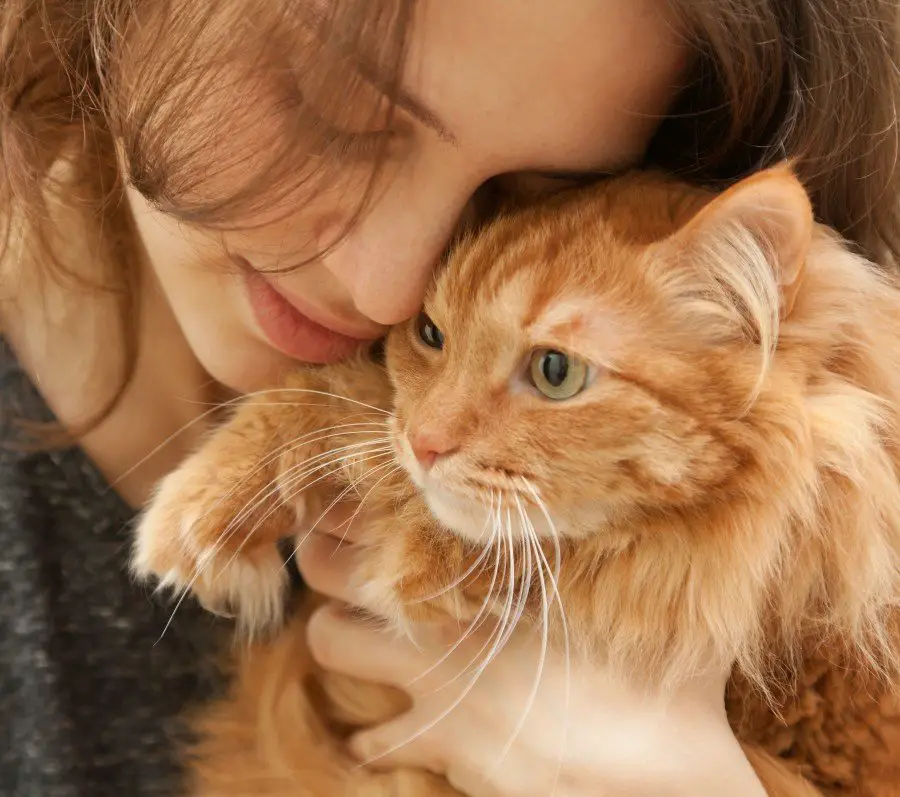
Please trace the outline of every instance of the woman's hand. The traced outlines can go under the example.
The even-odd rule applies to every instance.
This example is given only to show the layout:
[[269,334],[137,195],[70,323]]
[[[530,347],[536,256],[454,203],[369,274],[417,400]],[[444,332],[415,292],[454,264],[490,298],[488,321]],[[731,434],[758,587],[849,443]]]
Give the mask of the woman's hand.
[[723,700],[727,672],[696,680],[663,701],[620,683],[601,667],[571,660],[555,650],[542,653],[541,636],[525,632],[515,635],[479,675],[487,632],[474,634],[448,655],[463,628],[418,627],[415,642],[355,617],[341,606],[363,606],[349,579],[354,555],[352,541],[338,539],[345,528],[337,525],[336,536],[315,533],[301,546],[300,571],[312,588],[338,601],[317,611],[309,626],[309,642],[314,657],[326,669],[403,689],[412,697],[413,709],[393,722],[361,732],[351,740],[351,751],[364,762],[376,767],[415,766],[446,776],[455,787],[471,797],[536,797],[578,795],[763,795],[764,791],[726,722]]

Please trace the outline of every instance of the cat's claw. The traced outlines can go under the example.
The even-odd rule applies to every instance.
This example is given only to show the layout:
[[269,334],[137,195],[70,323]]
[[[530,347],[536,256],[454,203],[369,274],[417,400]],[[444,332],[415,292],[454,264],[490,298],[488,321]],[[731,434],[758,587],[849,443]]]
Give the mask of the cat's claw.
[[242,632],[251,634],[280,626],[282,622],[289,585],[289,575],[275,547],[264,551],[258,550],[244,556],[235,556],[224,565],[214,565],[200,578],[192,589],[202,606],[213,614],[234,619]]

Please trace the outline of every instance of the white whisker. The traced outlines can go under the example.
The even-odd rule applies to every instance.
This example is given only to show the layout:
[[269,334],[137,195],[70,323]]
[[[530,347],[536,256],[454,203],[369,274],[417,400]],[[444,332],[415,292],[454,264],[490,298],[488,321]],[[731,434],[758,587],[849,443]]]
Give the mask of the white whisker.
[[[311,482],[300,484],[298,489],[286,496],[284,500],[290,500],[297,495],[334,475],[342,465],[340,464],[350,457],[357,458],[356,463],[360,464],[392,455],[392,451],[388,447],[355,451],[350,455],[342,457],[327,463],[336,467],[317,477]],[[305,478],[311,474],[322,470],[324,466],[318,466],[314,469],[301,473],[293,479],[290,488],[294,487]],[[339,503],[347,493],[353,490],[352,483],[342,491],[336,499],[330,504],[329,509]],[[310,534],[329,510],[325,510],[303,539]],[[392,460],[379,466],[375,470],[379,470],[388,465],[392,464]],[[370,474],[373,469],[369,469],[366,475]],[[361,453],[365,455],[360,458]]]
[[[525,486],[548,525],[551,540],[554,546],[554,566],[551,570],[545,556],[544,560],[548,570],[548,575],[552,575],[552,580],[555,588],[559,581],[562,561],[560,538],[554,522],[545,503],[536,488],[528,479],[520,478],[519,481]],[[554,598],[560,601],[559,595],[551,596],[551,603]],[[539,546],[540,551],[544,550]],[[560,609],[563,607],[560,602]]]
[[[506,532],[510,561],[510,577],[509,586],[510,598],[508,606],[509,611],[505,612],[503,634],[498,638],[488,660],[495,658],[506,644],[515,629],[515,625],[524,609],[524,602],[522,598],[522,590],[526,588],[523,586],[519,591],[520,598],[517,605],[515,599],[517,585],[515,567],[516,562],[515,553],[515,541],[513,535],[510,508],[506,509]],[[527,597],[527,591],[524,596]]]
[[[383,409],[359,400],[326,391],[310,389],[294,388],[282,388],[273,389],[280,393],[290,394],[313,395],[331,398],[350,403],[370,410],[378,414],[385,416],[391,416],[390,412]],[[251,393],[244,396],[246,398],[258,395],[258,393]],[[275,392],[273,391],[262,391],[265,392]]]
[[[392,460],[369,469],[364,475],[365,479],[387,468],[391,468],[378,479],[362,500],[351,518],[350,523],[359,514],[365,501],[374,489],[383,481],[402,467],[395,462]],[[341,501],[347,493],[355,489],[356,484],[351,482],[329,505],[320,515],[315,522],[302,537],[293,550],[293,555],[297,554],[303,544],[315,531],[318,525],[322,521],[329,511]],[[376,457],[368,457],[360,461],[360,463],[367,461]]]
[[[505,643],[509,625],[515,603],[515,559],[511,531],[508,524],[504,528],[502,505],[502,494],[500,494],[497,516],[496,538],[498,542],[498,551],[504,563],[502,580],[506,580],[504,606],[492,631],[481,647],[463,670],[448,682],[452,683],[467,672],[474,666],[476,670],[476,680]],[[503,557],[502,552],[508,548],[507,556]],[[510,516],[507,510],[507,521]]]
[[389,447],[379,440],[367,440],[361,442],[333,449],[299,463],[268,482],[248,500],[220,534],[219,539],[226,542],[246,519],[271,499],[281,493],[281,500],[276,502],[256,524],[254,530],[263,522],[280,506],[285,504],[304,489],[308,489],[322,479],[303,485],[301,490],[287,494],[287,488],[292,489],[306,477],[332,465],[340,467],[340,463],[360,454],[386,453]]
[[[462,637],[462,641],[475,633],[491,616],[491,611],[494,607],[494,592],[499,582],[505,580],[510,558],[503,555],[507,541],[502,532],[502,516],[498,505],[498,509],[494,514],[495,526],[492,538],[496,546],[496,553],[492,578],[489,588],[478,614],[466,630]],[[479,674],[491,659],[489,655],[482,656],[494,642],[496,638],[502,635],[503,625],[502,618],[498,618],[494,627],[481,646],[460,671],[435,691],[448,687],[475,667]]]
[[[387,445],[389,438],[370,438],[359,443],[328,450],[320,454],[304,460],[268,482],[253,496],[248,499],[223,532],[227,532],[231,526],[239,524],[256,509],[280,490],[284,483],[283,479],[297,469],[303,469],[319,461],[324,460],[339,452],[365,447],[378,443]],[[241,479],[217,500],[200,519],[205,518],[251,477],[270,464],[271,460],[278,456],[278,453],[270,455],[255,467],[253,471]],[[368,436],[372,433],[366,430],[323,435],[313,440],[299,441],[288,444],[289,450],[335,437],[343,437],[347,435],[357,435]]]
[[[497,545],[492,579],[485,597],[477,614],[468,625],[465,631],[440,659],[409,682],[407,686],[414,684],[431,673],[442,664],[478,629],[490,612],[490,607],[494,589],[497,580],[500,564],[500,546]],[[466,672],[473,662],[469,661],[469,665],[435,691],[450,685]],[[489,552],[497,543],[493,534],[482,555]],[[493,513],[493,491],[492,494],[492,502],[491,513]]]
[[[491,661],[491,657],[486,657],[478,665],[474,674],[460,694],[450,705],[434,718],[408,737],[383,751],[378,755],[359,765],[364,766],[371,763],[400,749],[429,731],[456,709],[469,694],[474,687],[480,677]],[[497,540],[502,544],[505,540],[505,535],[498,533]],[[502,506],[502,494],[500,502]]]
[[548,648],[549,606],[547,598],[547,591],[541,559],[539,555],[537,536],[518,495],[515,498],[524,536],[527,542],[529,551],[529,575],[530,575],[531,556],[533,552],[541,592],[541,647],[540,656],[532,686],[527,699],[525,707],[512,733],[498,757],[492,770],[486,777],[488,779],[502,762],[521,732],[530,714],[536,699],[542,678]]
[[[294,392],[299,389],[274,388],[257,391],[233,398],[223,402],[215,403],[207,410],[184,424],[177,430],[171,434],[109,484],[113,488],[158,453],[176,438],[218,411],[243,402],[250,397],[285,391]],[[316,391],[311,392],[344,400],[372,410],[377,414],[391,416],[389,412],[373,406],[334,394]],[[310,403],[278,402],[287,406],[298,406],[329,407],[328,402]],[[206,405],[202,402],[193,402],[187,400],[191,403]]]
[[[279,486],[287,499],[287,490],[293,488],[311,473],[336,464],[349,463],[358,454],[376,450],[391,454],[392,448],[388,438],[376,438],[331,449],[302,461],[285,470],[279,477]],[[303,490],[296,490],[290,494],[292,499]]]
[[[398,463],[395,462],[395,467],[378,479],[362,498],[353,514],[346,523],[346,528],[339,541],[339,546],[345,542],[347,534],[349,533],[353,523],[358,517],[371,493],[387,478],[391,477],[395,472],[403,471],[403,467]],[[371,474],[371,470],[364,475],[368,478]]]
[[555,572],[551,572],[549,565],[541,547],[537,546],[537,552],[542,561],[553,588],[553,596],[558,606],[563,635],[565,669],[564,720],[563,731],[561,735],[560,751],[557,760],[557,768],[554,780],[554,791],[559,779],[566,742],[566,738],[568,727],[568,716],[570,701],[570,679],[571,673],[569,632],[565,609],[559,587],[561,564],[561,555],[558,532],[547,507],[537,490],[528,480],[522,479],[531,494],[548,524],[554,544],[556,553]]
[[[465,582],[474,572],[479,565],[484,561],[493,546],[493,541],[489,539],[488,545],[484,547],[480,555],[476,558],[471,566],[460,576],[448,585],[442,587],[438,590],[416,599],[412,604],[417,604],[430,601],[438,598]],[[489,527],[491,522],[491,514],[493,510],[493,492],[492,490],[491,503],[491,507],[487,516],[482,530],[475,544],[478,544],[489,531]]]

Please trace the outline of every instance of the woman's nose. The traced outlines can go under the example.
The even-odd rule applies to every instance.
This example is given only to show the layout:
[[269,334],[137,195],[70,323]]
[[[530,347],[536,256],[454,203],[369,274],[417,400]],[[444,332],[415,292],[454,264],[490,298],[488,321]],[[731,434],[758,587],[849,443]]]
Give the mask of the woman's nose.
[[360,313],[378,324],[388,326],[409,318],[419,310],[443,245],[411,247],[398,244],[393,247],[387,239],[376,246],[361,236],[357,237],[352,234],[326,258],[326,265],[343,284],[350,295],[354,305]]
[[379,324],[393,325],[413,316],[420,308],[435,268],[446,248],[467,205],[468,193],[455,203],[434,203],[430,209],[425,202],[381,203],[372,209],[324,259],[325,265],[346,288],[359,312]]

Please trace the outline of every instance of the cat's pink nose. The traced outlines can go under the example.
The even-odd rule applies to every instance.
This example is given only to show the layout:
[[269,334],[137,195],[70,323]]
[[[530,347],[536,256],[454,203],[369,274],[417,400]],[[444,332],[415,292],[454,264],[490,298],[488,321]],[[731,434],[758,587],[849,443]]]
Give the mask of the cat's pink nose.
[[425,470],[429,470],[440,456],[444,456],[452,453],[457,450],[458,444],[451,436],[425,428],[420,428],[409,433],[410,446],[416,459]]

